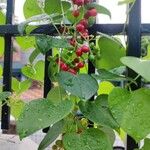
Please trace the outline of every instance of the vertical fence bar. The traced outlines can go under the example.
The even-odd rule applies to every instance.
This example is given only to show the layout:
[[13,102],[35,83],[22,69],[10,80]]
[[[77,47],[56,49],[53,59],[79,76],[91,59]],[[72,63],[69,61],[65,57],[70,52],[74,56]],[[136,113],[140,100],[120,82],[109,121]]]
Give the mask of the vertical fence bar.
[[[129,56],[140,57],[141,55],[141,0],[136,0],[136,1],[130,12],[129,16],[128,33],[128,45],[127,56]],[[138,148],[138,145],[128,134],[127,139],[127,150],[133,150],[134,148]],[[139,85],[135,86],[134,84],[131,85],[131,89],[134,90],[135,90],[141,87],[141,80],[139,77],[137,80],[137,84]],[[128,76],[134,78],[138,75],[133,71],[130,69],[128,69]]]
[[[5,45],[4,60],[3,79],[3,91],[11,91],[11,84],[12,68],[12,35],[6,33],[6,35],[4,37],[5,41]],[[4,105],[2,107],[2,120],[1,129],[3,129],[3,132],[9,128],[10,116],[10,109],[8,105],[3,103]],[[7,0],[7,5],[6,20],[6,24],[12,24],[13,19],[14,7],[14,0]]]
[[[50,79],[49,78],[48,73],[49,63],[51,63],[47,60],[48,56],[52,56],[52,50],[50,50],[46,53],[45,58],[45,65],[44,80],[44,98],[46,98],[48,93],[52,87],[52,84]],[[45,128],[43,130],[44,133],[47,133],[49,129],[49,127]]]

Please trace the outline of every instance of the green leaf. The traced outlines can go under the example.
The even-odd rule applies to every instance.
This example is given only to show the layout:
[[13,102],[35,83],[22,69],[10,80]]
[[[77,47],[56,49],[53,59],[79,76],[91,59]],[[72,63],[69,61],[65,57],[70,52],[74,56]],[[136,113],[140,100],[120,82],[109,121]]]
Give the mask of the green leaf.
[[6,21],[6,17],[2,11],[0,11],[0,25],[4,25]]
[[19,135],[21,139],[28,136],[41,129],[56,123],[57,122],[61,120],[69,114],[72,110],[74,106],[74,104],[73,102],[68,100],[64,101],[63,101],[57,105],[55,105],[49,102],[48,100],[44,99],[39,99],[28,103],[25,107],[23,112],[20,116],[17,122],[17,130]]
[[11,113],[14,118],[15,116],[16,121],[18,119],[22,112],[25,106],[25,104],[22,100],[10,99],[9,103],[10,102],[9,104],[11,109]]
[[56,139],[61,133],[63,129],[64,123],[62,119],[61,121],[60,121],[56,123],[51,127],[46,135],[40,144],[38,148],[38,150],[43,150],[53,142],[56,140]]
[[61,8],[61,4],[62,2],[62,6],[65,13],[69,8],[70,10],[71,4],[71,3],[66,1],[58,0],[45,0],[45,8],[44,9],[47,14],[60,13],[61,15],[62,11]]
[[128,57],[130,56],[121,58],[121,62],[125,65],[133,70],[144,78],[148,81],[150,81],[150,70],[149,68],[150,64],[150,60],[143,60],[139,58],[133,57]]
[[65,99],[67,94],[65,90],[61,87],[57,86],[57,87],[52,88],[49,92],[47,96],[47,99],[53,103],[56,104],[60,102]]
[[101,103],[101,99],[105,99],[107,102],[107,97],[101,96],[103,97],[98,97],[100,98],[92,102],[88,101],[86,102],[80,101],[79,104],[80,109],[84,116],[93,122],[99,125],[100,125],[112,128],[112,129],[116,129],[120,127],[119,126],[112,116],[108,108],[108,107],[103,106]]
[[42,11],[38,3],[38,0],[26,0],[23,8],[24,12],[24,15],[26,19],[36,15],[42,14]]
[[96,9],[98,13],[108,15],[111,19],[111,12],[105,7],[98,4],[94,2],[92,3],[90,3],[86,5],[86,7],[87,9],[94,8]]
[[31,79],[43,82],[44,78],[44,61],[41,60],[39,61],[34,65],[28,65],[24,66],[21,70],[23,74],[27,77],[31,78]]
[[34,48],[35,44],[35,37],[31,36],[23,36],[19,37],[16,37],[16,40],[19,45],[21,47],[21,51],[22,50],[24,51],[29,50],[29,48]]
[[109,94],[115,86],[110,82],[106,81],[103,81],[99,83],[99,87],[98,92],[99,96],[101,94]]
[[89,99],[97,92],[98,88],[98,84],[96,80],[94,78],[87,74],[72,75],[71,73],[67,72],[60,72],[58,75],[58,81],[63,88],[72,94],[81,98],[82,99],[87,99],[85,100]]
[[120,58],[124,56],[125,56],[125,49],[121,43],[119,41],[112,37],[103,36],[99,39],[98,43],[100,50],[101,58],[96,57],[95,65],[97,69],[105,69],[107,70],[112,69],[118,67],[122,65],[120,61]]
[[99,69],[98,71],[99,75],[95,74],[92,74],[92,76],[98,80],[104,81],[108,80],[106,81],[123,81],[127,80],[125,76],[121,75],[118,75],[114,73],[111,73],[111,72],[104,69]]
[[40,53],[41,52],[37,49],[34,49],[30,55],[29,58],[30,63],[32,64],[36,58]]
[[150,96],[150,89],[142,88],[138,90],[131,92],[127,91],[126,89],[116,88],[110,93],[108,100],[109,104],[109,106],[114,117],[119,124],[122,129],[128,134],[133,137],[136,141],[139,141],[146,137],[150,132],[150,108],[149,110],[150,102],[149,98]]
[[106,134],[98,129],[91,128],[86,130],[83,133],[79,134],[75,133],[71,133],[65,134],[64,138],[63,139],[64,148],[67,150],[88,150],[86,149],[91,150],[112,150],[112,146]]
[[139,150],[149,150],[150,146],[150,139],[146,138],[145,140],[144,138],[144,147],[143,145],[142,149]]
[[18,94],[20,94],[24,92],[30,88],[32,83],[30,79],[29,81],[28,79],[21,82],[16,79],[17,78],[12,78],[12,90]]
[[9,97],[10,95],[11,97],[11,93],[9,92],[1,92],[0,95],[0,101],[2,101]]
[[44,54],[48,51],[53,48],[66,48],[70,47],[70,46],[69,42],[65,39],[63,39],[52,37],[45,35],[39,35],[41,36],[37,36],[36,39],[36,44],[40,52]]

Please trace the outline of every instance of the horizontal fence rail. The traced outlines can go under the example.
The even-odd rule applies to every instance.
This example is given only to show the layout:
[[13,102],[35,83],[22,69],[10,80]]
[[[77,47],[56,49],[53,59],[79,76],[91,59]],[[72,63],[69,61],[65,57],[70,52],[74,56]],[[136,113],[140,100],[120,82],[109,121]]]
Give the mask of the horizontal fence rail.
[[[105,33],[110,35],[121,34],[119,35],[123,34],[124,24],[96,24],[94,25],[89,29],[90,33],[100,32]],[[21,36],[18,30],[18,25],[12,25],[8,24],[10,25],[0,25],[0,36],[4,36],[6,34],[10,34],[14,36]],[[40,34],[55,35],[56,33],[56,32],[55,28],[51,25],[42,25],[36,29],[32,31],[30,35]],[[150,24],[141,24],[141,34],[144,35],[149,35],[150,33]],[[128,32],[128,24],[125,29],[125,34],[129,33]],[[24,36],[26,35],[25,33]]]

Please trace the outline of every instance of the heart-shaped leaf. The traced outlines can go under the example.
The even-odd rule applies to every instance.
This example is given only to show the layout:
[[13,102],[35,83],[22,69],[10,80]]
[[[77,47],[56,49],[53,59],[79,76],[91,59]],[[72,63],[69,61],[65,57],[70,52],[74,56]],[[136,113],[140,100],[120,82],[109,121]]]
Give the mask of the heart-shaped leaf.
[[133,57],[129,57],[130,56],[126,57],[122,57],[121,60],[122,63],[133,70],[144,78],[148,81],[150,81],[150,70],[149,68],[150,64],[150,60],[143,60],[139,58]]
[[22,71],[23,74],[27,77],[31,78],[31,79],[43,82],[44,78],[44,61],[40,60],[42,61],[38,61],[35,65],[27,65],[23,67],[21,71]]
[[45,0],[45,8],[44,9],[47,14],[60,13],[61,14],[62,13],[61,4],[65,13],[71,6],[71,3],[67,1],[57,0]]
[[59,103],[60,102],[65,99],[67,94],[65,90],[61,87],[59,86],[55,86],[57,87],[52,88],[49,92],[47,96],[47,99],[51,102],[55,104]]
[[63,143],[66,150],[112,150],[112,146],[106,134],[98,129],[90,128],[92,129],[89,129],[80,134],[75,133],[71,133],[65,134],[64,138],[63,139]]
[[27,18],[37,15],[42,14],[42,10],[39,5],[38,0],[26,0],[24,6],[23,10],[24,8],[24,14],[25,18]]
[[74,75],[68,72],[60,72],[58,75],[58,80],[61,86],[66,90],[72,94],[86,100],[89,99],[97,92],[98,88],[98,84],[96,80],[94,78],[87,74],[84,74]]
[[74,104],[72,101],[66,100],[56,105],[53,104],[48,101],[49,100],[43,99],[39,99],[28,103],[25,107],[23,112],[20,116],[17,122],[17,130],[19,135],[21,139],[28,136],[32,134],[36,131],[51,125],[54,124],[59,121],[65,117],[70,113],[74,106]]
[[103,102],[108,100],[107,99],[108,97],[103,95],[102,96],[98,96],[100,97],[96,100],[92,102],[88,101],[86,102],[80,101],[79,104],[80,109],[84,116],[86,117],[93,122],[100,125],[109,127],[113,129],[115,129],[119,128],[119,126],[115,120],[114,119],[111,113],[108,108],[108,107],[103,106]]
[[142,88],[138,90],[131,92],[131,93],[125,89],[117,88],[115,88],[110,94],[108,100],[111,111],[114,117],[119,124],[121,128],[136,140],[138,141],[146,137],[150,132],[150,108],[149,110],[150,102],[150,98],[149,100],[150,94],[150,89]]
[[117,40],[115,38],[106,36],[102,36],[99,40],[98,42],[100,50],[100,58],[98,57],[96,57],[95,65],[97,69],[108,69],[106,70],[112,69],[118,67],[122,65],[120,61],[120,58],[124,56],[125,56],[125,49],[123,45]]
[[53,142],[56,140],[56,139],[61,133],[63,129],[64,124],[63,120],[62,120],[58,122],[51,127],[46,135],[40,144],[38,148],[38,150],[43,150]]

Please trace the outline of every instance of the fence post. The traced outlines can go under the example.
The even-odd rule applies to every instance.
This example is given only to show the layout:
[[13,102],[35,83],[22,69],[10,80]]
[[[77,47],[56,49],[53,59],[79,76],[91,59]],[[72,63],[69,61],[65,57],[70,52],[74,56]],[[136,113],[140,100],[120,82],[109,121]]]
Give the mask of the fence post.
[[[141,55],[141,0],[136,0],[136,1],[133,7],[131,8],[129,16],[129,21],[127,34],[128,36],[128,45],[127,56],[129,56],[140,57]],[[127,139],[127,150],[133,150],[134,148],[138,148],[138,145],[128,134]],[[135,90],[141,87],[141,78],[139,78],[135,81],[137,81],[137,86],[133,84],[131,85],[131,89],[134,90]],[[130,69],[128,69],[128,76],[132,78],[134,78],[138,75],[135,72]]]

